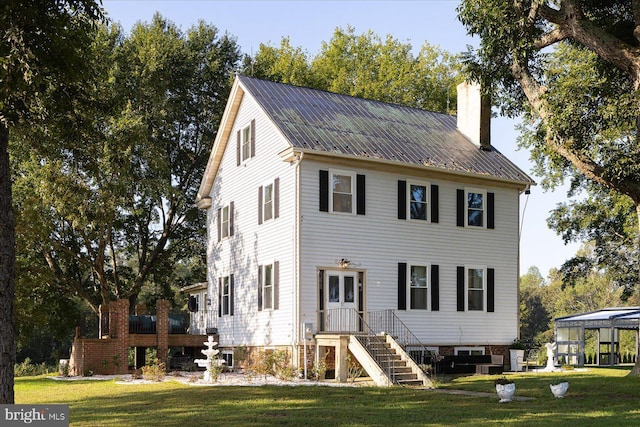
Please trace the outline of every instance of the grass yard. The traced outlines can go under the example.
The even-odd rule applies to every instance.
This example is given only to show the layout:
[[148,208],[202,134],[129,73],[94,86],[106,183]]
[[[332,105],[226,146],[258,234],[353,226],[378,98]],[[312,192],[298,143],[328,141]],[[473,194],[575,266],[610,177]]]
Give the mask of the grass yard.
[[[118,384],[114,381],[57,381],[41,377],[16,378],[16,403],[61,403],[70,405],[70,425],[75,426],[212,426],[216,425],[262,426],[277,425],[310,426],[429,426],[467,424],[471,426],[516,425],[526,426],[535,425],[622,426],[640,425],[640,378],[627,378],[628,369],[591,369],[586,372],[545,373],[509,375],[516,383],[516,396],[527,396],[535,399],[499,404],[493,382],[496,376],[470,376],[439,384],[439,388],[487,392],[492,394],[486,397],[456,395],[410,388],[336,387],[307,386],[219,387],[199,387],[173,381],[151,384]],[[554,399],[548,385],[560,379],[569,380],[570,387],[565,399]]]

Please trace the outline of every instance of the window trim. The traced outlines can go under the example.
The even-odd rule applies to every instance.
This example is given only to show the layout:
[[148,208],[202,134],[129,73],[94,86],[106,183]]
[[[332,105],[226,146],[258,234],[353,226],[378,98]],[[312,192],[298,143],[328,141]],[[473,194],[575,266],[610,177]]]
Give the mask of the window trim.
[[[488,210],[487,203],[488,193],[486,189],[470,188],[464,188],[464,227],[475,229],[487,229],[487,220]],[[482,225],[474,225],[469,223],[469,212],[471,208],[469,208],[469,193],[474,194],[481,194],[483,202],[482,207]],[[473,209],[477,211],[479,209]]]
[[[465,270],[464,275],[465,285],[464,289],[465,295],[465,311],[470,312],[487,312],[488,275],[488,270],[486,266],[474,265],[464,265]],[[472,290],[469,285],[470,285],[469,278],[469,270],[482,270],[482,310],[470,309],[470,304],[471,298],[469,297]]]
[[[430,311],[431,295],[430,297],[431,285],[431,279],[430,275],[431,271],[431,265],[427,263],[423,264],[415,263],[407,263],[407,292],[406,296],[407,300],[407,311]],[[425,267],[425,278],[426,286],[424,290],[426,294],[425,308],[413,308],[412,299],[412,289],[422,289],[424,288],[416,287],[412,286],[411,274],[413,267]]]
[[[430,222],[431,220],[430,203],[431,205],[431,183],[426,181],[416,181],[406,180],[406,216],[407,220],[412,221],[419,221]],[[411,213],[411,205],[412,201],[411,192],[411,186],[420,186],[425,188],[425,219],[416,218],[412,218]]]
[[[227,368],[232,369],[234,368],[233,362],[234,363],[233,353],[235,353],[231,350],[222,350],[220,354],[220,359],[225,360],[225,364],[223,365]],[[228,364],[227,358],[224,357],[227,356],[231,359],[231,364]]]
[[231,275],[221,277],[221,299],[222,297],[221,306],[221,312],[222,316],[230,316],[231,310],[230,311],[231,305]]
[[471,353],[475,351],[480,351],[482,355],[485,355],[486,350],[485,347],[475,346],[463,346],[459,347],[454,347],[454,355],[458,356],[460,351],[468,351],[470,355],[472,355]]
[[251,158],[251,126],[247,125],[240,130],[241,137],[240,146],[241,159],[241,163],[244,163]]
[[[220,222],[221,222],[220,228],[221,226],[221,239],[224,239],[230,237],[230,205],[226,205],[221,208]],[[226,222],[225,219],[225,212],[226,214]]]
[[[274,262],[270,262],[272,263],[262,265],[260,268],[262,269],[262,284],[261,288],[262,296],[262,311],[270,311],[274,310],[274,305],[275,297],[274,293],[275,289],[274,282],[275,277],[274,274]],[[270,288],[271,293],[269,298],[267,298],[267,288]],[[267,275],[267,268],[270,267],[270,273],[271,274]],[[267,286],[267,282],[271,282],[269,286]]]
[[[328,190],[329,196],[329,212],[334,214],[351,215],[355,215],[357,206],[357,196],[356,185],[357,175],[354,171],[350,171],[337,169],[329,169],[329,186]],[[350,184],[351,208],[351,212],[336,211],[334,207],[334,194],[333,177],[336,175],[349,176],[351,181]],[[338,193],[341,194],[347,194],[345,193]]]

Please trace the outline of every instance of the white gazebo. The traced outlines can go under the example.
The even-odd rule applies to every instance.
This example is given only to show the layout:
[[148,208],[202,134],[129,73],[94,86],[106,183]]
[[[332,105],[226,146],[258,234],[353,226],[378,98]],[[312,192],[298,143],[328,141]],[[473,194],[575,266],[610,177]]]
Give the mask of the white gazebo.
[[557,318],[555,320],[556,360],[564,359],[568,364],[577,365],[584,365],[585,330],[597,330],[598,345],[597,364],[612,366],[620,362],[617,357],[619,350],[619,330],[634,330],[636,335],[636,355],[638,351],[638,333],[640,317],[640,307],[624,307],[620,308],[607,308],[595,311]]

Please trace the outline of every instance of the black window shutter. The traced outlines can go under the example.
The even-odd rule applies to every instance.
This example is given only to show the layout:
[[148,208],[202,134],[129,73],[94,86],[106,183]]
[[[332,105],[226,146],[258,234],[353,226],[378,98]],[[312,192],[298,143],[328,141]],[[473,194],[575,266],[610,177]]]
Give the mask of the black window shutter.
[[495,227],[494,220],[494,207],[495,203],[494,199],[495,197],[494,193],[488,191],[487,196],[487,228],[492,229],[496,228]]
[[217,211],[217,241],[220,241],[221,239],[221,230],[222,224],[221,226],[222,216],[222,210],[220,207]]
[[218,281],[218,316],[221,317],[222,317],[222,278],[219,278]]
[[398,180],[398,219],[406,219],[407,208],[406,191],[406,181],[402,180]]
[[258,311],[262,311],[263,309],[263,266],[259,264],[258,269]]
[[431,265],[431,311],[439,311],[439,265]]
[[263,186],[259,186],[258,203],[258,224],[262,224],[263,220]]
[[255,119],[253,119],[250,124],[250,146],[251,152],[250,157],[254,157],[255,155]]
[[236,149],[237,161],[237,166],[239,166],[240,165],[242,161],[241,154],[241,132],[239,129],[237,132],[237,145]]
[[365,175],[358,174],[356,177],[356,202],[357,200],[356,213],[359,215],[366,215],[365,204],[366,200],[365,191],[366,186],[365,183]]
[[398,310],[406,310],[406,299],[407,277],[407,263],[398,263]]
[[326,170],[319,170],[319,210],[323,212],[329,212],[329,172]]
[[487,271],[487,312],[494,312],[495,310],[494,299],[495,301],[495,270],[492,268],[488,268]]
[[229,294],[229,313],[232,317],[234,314],[234,276],[232,273],[229,278],[229,285],[230,289]]
[[275,261],[273,267],[273,309],[276,310],[279,308],[279,261]]
[[234,203],[232,200],[229,205],[229,236],[233,236],[234,234]]
[[279,178],[275,178],[273,186],[273,203],[274,215],[274,219],[279,217]]
[[319,270],[318,273],[318,279],[319,301],[319,308],[320,310],[324,310],[324,270]]
[[461,266],[457,266],[457,311],[465,311],[465,268]]
[[435,185],[431,185],[431,223],[439,223],[439,189],[438,185],[433,184]]
[[462,189],[457,189],[457,226],[464,227],[465,223],[465,199],[464,201],[465,191]]

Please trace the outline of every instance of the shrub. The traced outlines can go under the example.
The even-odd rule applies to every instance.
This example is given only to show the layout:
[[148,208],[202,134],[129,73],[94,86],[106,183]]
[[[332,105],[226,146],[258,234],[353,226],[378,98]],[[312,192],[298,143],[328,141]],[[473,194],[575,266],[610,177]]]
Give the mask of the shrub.
[[326,361],[322,360],[317,363],[314,362],[311,372],[312,377],[317,381],[319,381],[322,377],[323,379],[327,369]]
[[28,356],[24,361],[18,364],[14,365],[14,377],[33,376],[52,373],[57,372],[57,369],[51,366],[47,366],[45,363],[37,364],[33,364]]
[[356,360],[352,359],[351,355],[349,353],[346,358],[347,365],[348,369],[347,376],[348,374],[348,380],[353,383],[356,379],[360,377],[364,371],[363,367]]
[[142,375],[145,380],[156,381],[161,381],[164,379],[166,371],[166,367],[164,363],[155,358],[151,364],[146,366],[142,367]]

